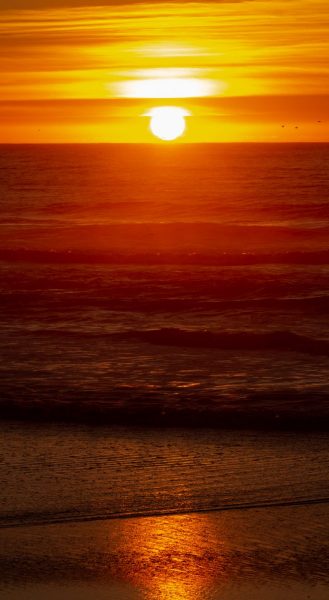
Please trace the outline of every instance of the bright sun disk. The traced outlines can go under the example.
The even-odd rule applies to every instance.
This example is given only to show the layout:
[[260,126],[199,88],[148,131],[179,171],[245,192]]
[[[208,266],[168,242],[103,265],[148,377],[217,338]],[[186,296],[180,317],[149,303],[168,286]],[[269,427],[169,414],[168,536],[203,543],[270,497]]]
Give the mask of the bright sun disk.
[[189,115],[188,111],[182,108],[170,106],[165,107],[160,107],[154,108],[147,114],[151,117],[150,126],[153,135],[165,141],[170,141],[179,137],[184,133],[186,126],[185,117]]

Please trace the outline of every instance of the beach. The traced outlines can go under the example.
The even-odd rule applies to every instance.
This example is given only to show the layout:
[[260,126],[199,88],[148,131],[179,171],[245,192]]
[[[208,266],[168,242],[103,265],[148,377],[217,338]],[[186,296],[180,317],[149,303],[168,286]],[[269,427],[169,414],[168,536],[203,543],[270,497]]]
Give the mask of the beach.
[[87,523],[16,528],[2,530],[0,598],[4,600],[38,600],[42,598],[70,600],[108,599],[119,600],[197,600],[203,598],[210,600],[270,599],[298,600],[302,599],[325,600],[328,596],[329,529],[328,506],[314,506],[287,508],[257,509],[195,515],[103,521]]
[[4,600],[37,600],[45,597],[66,600],[97,598],[163,600],[265,598],[269,600],[307,598],[324,600],[328,593],[329,538],[328,433],[311,433],[169,429],[154,429],[8,422],[1,424],[1,506],[0,597]]

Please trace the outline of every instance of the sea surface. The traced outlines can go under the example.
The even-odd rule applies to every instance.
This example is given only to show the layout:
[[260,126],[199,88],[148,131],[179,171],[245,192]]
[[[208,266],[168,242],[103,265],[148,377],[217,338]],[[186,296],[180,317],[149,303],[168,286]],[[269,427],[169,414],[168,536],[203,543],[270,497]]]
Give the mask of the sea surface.
[[159,145],[0,146],[1,235],[0,240],[0,525],[3,544],[0,550],[0,597],[9,600],[83,598],[165,600],[262,598],[323,600],[328,596],[329,410],[329,276],[329,144]]
[[0,189],[1,211],[0,265],[1,387],[0,418],[11,418],[147,425],[327,429],[329,425],[328,359],[329,355],[328,303],[329,281],[329,144],[284,144],[170,145],[0,145]]

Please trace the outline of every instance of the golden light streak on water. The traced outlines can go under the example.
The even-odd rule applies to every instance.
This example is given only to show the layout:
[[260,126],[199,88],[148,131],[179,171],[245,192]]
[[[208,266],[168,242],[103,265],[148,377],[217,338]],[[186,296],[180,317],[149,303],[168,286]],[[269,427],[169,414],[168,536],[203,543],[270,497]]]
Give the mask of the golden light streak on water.
[[[118,552],[122,544],[122,555],[129,549],[129,553],[125,567],[125,580],[134,585],[138,589],[144,589],[144,600],[199,600],[204,599],[211,588],[216,574],[217,579],[219,574],[225,570],[224,563],[228,559],[220,552],[225,546],[224,538],[219,540],[218,533],[214,528],[214,521],[205,514],[201,518],[196,515],[185,515],[174,517],[138,519],[130,521],[128,528],[122,523],[122,529],[118,531],[120,540],[116,539],[119,544]],[[216,552],[204,552],[204,538],[216,539]]]

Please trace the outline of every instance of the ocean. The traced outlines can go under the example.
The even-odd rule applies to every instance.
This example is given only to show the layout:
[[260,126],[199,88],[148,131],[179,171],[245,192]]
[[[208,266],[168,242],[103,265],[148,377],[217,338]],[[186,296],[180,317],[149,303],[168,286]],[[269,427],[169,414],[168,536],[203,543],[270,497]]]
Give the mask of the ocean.
[[1,385],[0,418],[11,419],[148,426],[280,429],[329,429],[328,358],[329,354],[328,303],[329,283],[329,144],[108,145],[0,145],[1,238],[0,243],[1,331]]
[[328,502],[329,354],[328,310],[329,230],[329,144],[157,145],[0,146],[1,238],[0,242],[1,360],[0,439],[1,527],[240,508]]
[[0,599],[13,600],[112,598],[116,600],[218,600],[304,598],[323,600],[328,597],[329,411],[329,277],[329,144],[123,145],[32,145],[0,145],[1,236],[0,241],[0,374]]

